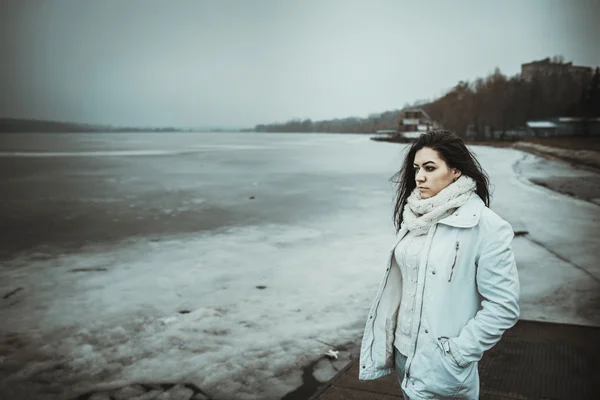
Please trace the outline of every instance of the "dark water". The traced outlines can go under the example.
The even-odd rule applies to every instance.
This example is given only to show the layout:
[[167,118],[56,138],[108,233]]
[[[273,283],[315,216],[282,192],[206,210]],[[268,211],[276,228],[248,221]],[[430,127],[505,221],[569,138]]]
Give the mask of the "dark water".
[[359,185],[363,190],[378,184],[371,178],[378,172],[368,169],[352,170],[353,159],[369,156],[356,145],[357,141],[369,142],[368,137],[351,135],[266,134],[244,133],[175,134],[7,134],[0,137],[0,261],[33,249],[42,249],[46,252],[73,250],[91,244],[108,243],[138,236],[158,236],[220,229],[235,225],[270,223],[288,223],[336,210],[335,197],[346,194],[335,187]]

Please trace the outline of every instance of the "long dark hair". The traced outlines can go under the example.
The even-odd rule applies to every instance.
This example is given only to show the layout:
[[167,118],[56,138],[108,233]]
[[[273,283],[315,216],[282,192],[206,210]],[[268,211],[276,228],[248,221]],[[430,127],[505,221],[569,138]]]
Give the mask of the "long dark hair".
[[434,130],[420,136],[409,149],[400,171],[389,180],[397,184],[397,190],[394,197],[395,205],[393,219],[397,233],[400,229],[403,219],[402,215],[407,199],[416,187],[415,176],[415,171],[413,164],[416,152],[422,148],[427,147],[437,151],[441,159],[445,161],[449,168],[456,168],[463,174],[473,179],[476,183],[476,192],[488,207],[490,201],[489,178],[474,155],[469,151],[461,138],[447,130]]

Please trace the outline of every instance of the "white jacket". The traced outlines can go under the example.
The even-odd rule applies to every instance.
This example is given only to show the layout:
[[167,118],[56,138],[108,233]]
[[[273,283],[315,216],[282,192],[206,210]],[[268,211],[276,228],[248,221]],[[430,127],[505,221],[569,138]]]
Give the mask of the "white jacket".
[[[484,352],[496,344],[505,330],[513,326],[519,318],[519,280],[511,244],[514,234],[511,226],[488,208],[478,196],[473,196],[453,214],[433,225],[428,233],[419,268],[415,311],[422,317],[412,324],[410,349],[406,365],[407,372],[401,387],[411,399],[477,399],[479,395],[478,363]],[[360,352],[359,380],[370,380],[382,377],[394,372],[394,336],[402,289],[402,279],[399,269],[391,267],[394,248],[406,233],[406,229],[401,229],[389,255],[385,274],[368,315]]]

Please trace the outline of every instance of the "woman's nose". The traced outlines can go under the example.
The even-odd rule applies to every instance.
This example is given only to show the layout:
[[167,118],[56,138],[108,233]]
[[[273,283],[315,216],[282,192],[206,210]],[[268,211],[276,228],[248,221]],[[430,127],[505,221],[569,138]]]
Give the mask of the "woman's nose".
[[416,181],[423,182],[424,180],[424,174],[420,171],[419,171],[416,176]]

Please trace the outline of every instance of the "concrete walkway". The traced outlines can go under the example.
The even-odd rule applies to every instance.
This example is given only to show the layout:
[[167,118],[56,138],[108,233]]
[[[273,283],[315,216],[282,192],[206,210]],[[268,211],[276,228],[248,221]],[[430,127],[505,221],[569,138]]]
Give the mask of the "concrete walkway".
[[[506,332],[500,343],[485,354],[479,365],[481,384],[481,400],[529,400],[538,399],[569,400],[600,400],[600,328],[529,321],[519,321],[516,326]],[[358,360],[355,360],[312,396],[311,400],[385,400],[402,399],[399,384],[395,374],[373,381],[358,381]]]

